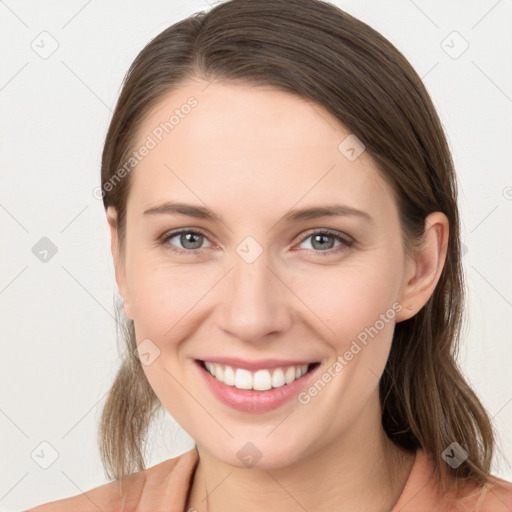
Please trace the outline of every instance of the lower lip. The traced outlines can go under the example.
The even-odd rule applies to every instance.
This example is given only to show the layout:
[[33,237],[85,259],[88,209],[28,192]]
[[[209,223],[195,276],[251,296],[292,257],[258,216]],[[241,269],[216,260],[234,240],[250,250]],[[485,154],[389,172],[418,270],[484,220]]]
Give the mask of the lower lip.
[[319,365],[314,368],[298,379],[289,384],[276,388],[264,391],[248,390],[239,389],[233,386],[229,386],[219,381],[215,378],[204,368],[200,362],[196,360],[196,365],[206,383],[215,396],[224,404],[234,409],[245,412],[261,413],[270,411],[278,408],[291,399],[297,396],[299,393],[309,382],[318,369]]

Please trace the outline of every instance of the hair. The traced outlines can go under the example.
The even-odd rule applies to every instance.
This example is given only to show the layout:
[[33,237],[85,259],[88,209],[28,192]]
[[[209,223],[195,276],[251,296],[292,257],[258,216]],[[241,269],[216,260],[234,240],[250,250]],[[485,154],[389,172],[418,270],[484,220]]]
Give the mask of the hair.
[[[306,98],[325,108],[362,141],[395,195],[406,251],[420,243],[425,231],[425,219],[430,213],[440,211],[447,216],[450,226],[446,260],[436,288],[426,304],[411,318],[396,324],[388,360],[379,384],[383,427],[388,437],[398,446],[411,453],[420,448],[431,455],[437,480],[443,489],[469,479],[482,486],[489,482],[495,439],[492,424],[483,406],[455,363],[463,324],[465,292],[462,264],[456,177],[450,151],[439,117],[421,79],[403,55],[391,43],[371,27],[329,3],[317,0],[229,0],[179,21],[151,40],[139,53],[126,74],[105,140],[101,165],[103,207],[113,206],[118,214],[117,227],[122,252],[126,226],[126,205],[131,182],[129,174],[112,187],[107,186],[134,149],[139,126],[150,110],[188,79],[221,80],[257,86],[270,86]],[[133,321],[120,318],[126,350],[102,413],[99,429],[99,442],[102,461],[108,476],[117,479],[145,468],[142,444],[155,413],[161,406],[134,353],[136,342]],[[450,468],[441,454],[454,441],[468,451],[468,458],[456,468]]]

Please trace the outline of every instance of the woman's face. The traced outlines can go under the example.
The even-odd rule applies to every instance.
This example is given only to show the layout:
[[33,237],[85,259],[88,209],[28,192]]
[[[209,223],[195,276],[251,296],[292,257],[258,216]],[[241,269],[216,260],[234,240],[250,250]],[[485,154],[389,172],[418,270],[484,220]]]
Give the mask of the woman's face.
[[[133,320],[144,370],[160,402],[197,443],[222,462],[237,466],[279,467],[310,455],[362,424],[361,418],[378,418],[378,383],[389,353],[395,323],[405,318],[402,302],[409,260],[404,253],[397,207],[391,189],[378,174],[374,163],[345,127],[322,107],[297,96],[268,87],[188,81],[153,109],[140,127],[136,149],[146,145],[147,151],[130,175],[131,185],[127,206],[125,251],[115,271],[128,315]],[[221,381],[209,374],[200,361],[211,362]],[[301,365],[309,365],[310,371],[296,380]],[[329,209],[333,214],[319,214],[318,209]],[[172,204],[183,204],[179,213]]]

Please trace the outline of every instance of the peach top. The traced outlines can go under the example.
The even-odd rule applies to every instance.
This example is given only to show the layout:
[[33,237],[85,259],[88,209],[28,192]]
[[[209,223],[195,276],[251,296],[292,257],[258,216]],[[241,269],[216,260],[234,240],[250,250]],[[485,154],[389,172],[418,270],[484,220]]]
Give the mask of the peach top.
[[[185,512],[187,500],[199,456],[194,448],[177,457],[166,460],[145,470],[108,483],[72,497],[44,504],[31,509],[26,512],[112,512]],[[430,477],[433,476],[433,467],[430,459],[423,450],[418,449],[408,480],[397,502],[390,512],[512,512],[512,483],[495,477],[495,483],[480,490],[475,486],[468,489],[463,496],[455,500],[440,494]]]

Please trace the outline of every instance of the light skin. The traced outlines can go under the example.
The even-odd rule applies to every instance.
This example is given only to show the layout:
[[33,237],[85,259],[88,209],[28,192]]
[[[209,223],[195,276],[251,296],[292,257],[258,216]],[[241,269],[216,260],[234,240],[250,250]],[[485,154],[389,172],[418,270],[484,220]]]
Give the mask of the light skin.
[[[200,512],[281,510],[290,511],[389,511],[399,498],[415,458],[392,444],[382,430],[378,386],[391,346],[394,325],[415,315],[432,295],[444,265],[448,236],[448,220],[440,211],[428,216],[423,243],[410,255],[404,249],[396,201],[367,151],[351,162],[337,147],[351,132],[322,107],[300,97],[268,87],[190,80],[168,95],[147,116],[138,130],[138,147],[161,121],[193,95],[199,103],[132,171],[127,207],[125,248],[120,251],[114,208],[107,209],[117,281],[127,316],[134,320],[137,343],[149,338],[161,354],[143,370],[164,407],[196,442],[200,456],[187,506]],[[319,394],[303,405],[295,398],[273,411],[258,414],[236,411],[218,401],[198,375],[195,360],[216,356],[229,356],[252,360],[266,358],[320,361],[320,375],[348,350],[359,333],[373,324],[395,304],[401,306],[394,316]],[[339,204],[365,212],[371,219],[356,215],[328,216],[296,221],[283,220],[291,209]],[[208,208],[225,220],[221,222],[174,214],[143,214],[148,210],[170,200]],[[253,263],[247,263],[235,250],[250,235],[264,251]],[[236,454],[249,441],[257,447],[262,457],[252,468],[245,467]],[[183,228],[199,234],[187,244],[178,234],[160,245],[159,236]],[[327,229],[353,241],[350,246],[329,235],[323,240],[312,235]],[[173,253],[172,248],[189,251],[199,246],[199,255]]]

